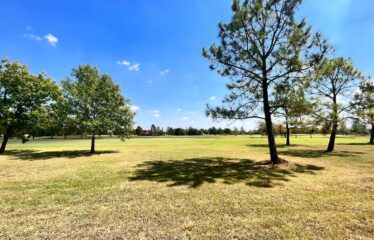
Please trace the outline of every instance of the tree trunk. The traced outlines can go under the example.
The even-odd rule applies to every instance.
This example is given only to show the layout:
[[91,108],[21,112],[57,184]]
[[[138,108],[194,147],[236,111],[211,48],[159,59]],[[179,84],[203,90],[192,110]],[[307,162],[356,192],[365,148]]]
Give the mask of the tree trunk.
[[336,101],[336,98],[334,98],[333,115],[332,129],[328,146],[327,151],[328,152],[332,152],[334,151],[336,135],[337,134],[338,122],[338,109]]
[[268,86],[266,81],[264,81],[263,86],[263,101],[266,126],[267,133],[268,137],[268,142],[271,160],[272,164],[278,164],[280,163],[280,159],[279,159],[277,150],[275,140],[272,123],[271,112],[268,96]]
[[2,144],[0,150],[0,154],[3,154],[5,152],[6,146],[11,135],[13,130],[13,126],[12,125],[8,125],[5,133],[3,139]]
[[91,150],[90,151],[91,153],[95,153],[95,134],[92,134],[91,143]]
[[372,125],[371,132],[370,144],[374,144],[374,123],[370,124]]
[[288,146],[292,145],[290,143],[290,130],[287,116],[286,118],[286,145]]

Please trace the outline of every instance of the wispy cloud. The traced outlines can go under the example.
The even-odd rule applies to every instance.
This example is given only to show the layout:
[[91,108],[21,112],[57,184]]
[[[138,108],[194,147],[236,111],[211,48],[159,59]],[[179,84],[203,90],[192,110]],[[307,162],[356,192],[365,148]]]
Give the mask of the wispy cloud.
[[171,71],[168,69],[164,69],[166,70],[161,71],[160,75],[162,75],[162,76],[167,74]]
[[131,65],[128,69],[130,71],[139,71],[140,69],[140,64],[135,64]]
[[190,119],[186,116],[184,116],[180,118],[181,120],[186,121]]
[[124,60],[119,60],[115,62],[117,63],[117,65],[128,67],[128,70],[131,71],[139,71],[140,69],[140,64],[138,63],[131,63],[130,61]]
[[32,33],[27,33],[23,35],[23,37],[29,39],[39,41],[43,40],[42,39],[41,37]]
[[130,62],[125,60],[121,60],[123,61],[117,61],[116,63],[119,65],[125,66],[129,66],[130,64]]
[[179,108],[175,111],[180,112],[183,110],[180,108]]
[[23,34],[23,37],[32,40],[37,41],[41,41],[43,40],[47,42],[52,46],[56,46],[58,42],[58,38],[52,34],[49,33],[42,37],[35,33],[34,29],[32,27],[28,26],[26,28],[27,33]]
[[131,111],[136,112],[140,111],[140,107],[135,105],[131,105],[130,107]]
[[210,100],[214,101],[215,100],[218,98],[216,96],[212,96],[211,98],[210,96]]
[[153,110],[152,112],[153,116],[157,118],[161,117],[161,114],[159,110]]
[[58,38],[55,36],[49,33],[43,37],[51,46],[56,46],[56,45],[58,42]]

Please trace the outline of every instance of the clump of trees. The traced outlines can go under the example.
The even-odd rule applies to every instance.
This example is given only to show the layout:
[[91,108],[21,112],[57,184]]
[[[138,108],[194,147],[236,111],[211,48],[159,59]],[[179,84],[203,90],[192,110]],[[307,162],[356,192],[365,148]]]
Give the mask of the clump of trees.
[[[304,19],[297,21],[295,16],[298,8],[302,2],[301,0],[267,0],[263,1],[253,0],[234,0],[232,6],[233,15],[229,23],[219,23],[219,43],[213,43],[209,49],[203,49],[203,55],[211,63],[210,68],[222,76],[231,79],[227,86],[229,93],[223,100],[222,106],[207,106],[207,115],[215,119],[226,119],[235,120],[258,119],[263,121],[258,130],[259,132],[267,135],[270,155],[271,163],[278,164],[282,162],[278,155],[275,139],[275,128],[286,135],[286,144],[290,145],[290,139],[291,129],[307,128],[311,135],[319,129],[326,133],[330,133],[330,139],[327,149],[328,153],[334,150],[336,135],[339,129],[339,124],[347,118],[354,118],[353,114],[361,120],[369,124],[373,123],[371,108],[370,88],[361,87],[361,91],[367,94],[357,94],[353,105],[357,105],[355,112],[349,111],[353,108],[348,101],[342,101],[364,76],[354,66],[350,59],[332,57],[335,51],[318,32],[314,33]],[[284,125],[274,126],[274,121],[277,117],[283,119]],[[374,129],[371,137],[374,137]]]
[[63,81],[60,87],[50,78],[43,73],[35,75],[30,73],[26,65],[4,59],[0,65],[0,129],[3,134],[3,138],[0,150],[0,154],[5,152],[8,139],[15,135],[19,137],[29,132],[33,135],[50,135],[63,134],[66,138],[67,134],[77,133],[81,134],[86,133],[91,134],[91,153],[95,153],[95,136],[99,134],[118,134],[123,140],[131,135],[132,131],[134,113],[130,109],[129,100],[123,97],[120,89],[107,74],[100,74],[98,68],[88,65],[81,65],[72,70],[72,76]]

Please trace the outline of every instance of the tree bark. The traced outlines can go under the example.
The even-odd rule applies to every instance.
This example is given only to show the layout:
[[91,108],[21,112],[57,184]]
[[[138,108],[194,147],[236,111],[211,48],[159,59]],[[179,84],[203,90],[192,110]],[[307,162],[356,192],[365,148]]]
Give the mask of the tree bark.
[[5,133],[3,139],[2,144],[0,150],[0,154],[3,154],[5,152],[6,146],[11,135],[13,130],[13,126],[12,125],[8,125]]
[[287,110],[285,111],[286,115],[286,145],[288,146],[292,145],[290,143],[290,130],[288,120],[287,114],[288,114]]
[[334,97],[333,102],[334,100],[333,112],[332,129],[328,146],[327,151],[328,152],[332,152],[334,151],[336,135],[337,134],[338,122],[338,109],[336,99],[336,97]]
[[265,119],[266,125],[268,138],[268,142],[271,160],[272,164],[278,164],[280,163],[280,159],[279,159],[277,150],[275,140],[272,123],[272,121],[268,96],[268,88],[267,81],[264,81],[263,86],[263,100]]
[[371,133],[370,144],[374,144],[374,123],[372,123],[371,126]]
[[95,134],[92,134],[91,143],[91,150],[90,151],[91,153],[95,153]]

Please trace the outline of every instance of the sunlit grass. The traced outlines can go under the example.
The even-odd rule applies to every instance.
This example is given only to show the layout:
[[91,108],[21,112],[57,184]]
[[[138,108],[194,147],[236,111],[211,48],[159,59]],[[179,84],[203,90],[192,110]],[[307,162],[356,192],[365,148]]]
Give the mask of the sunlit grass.
[[351,136],[338,138],[335,152],[327,155],[324,151],[329,138],[321,136],[310,137],[306,135],[291,139],[294,146],[285,147],[283,138],[277,138],[280,156],[289,161],[290,165],[274,168],[257,163],[268,159],[266,138],[245,136],[231,137],[188,137],[136,138],[123,142],[117,139],[104,139],[97,142],[98,154],[91,155],[86,152],[90,144],[89,140],[37,140],[22,144],[14,140],[8,145],[8,154],[0,157],[0,239],[45,239],[79,239],[83,238],[110,239],[235,239],[265,238],[270,239],[288,238],[327,239],[374,239],[374,146],[368,145],[368,138]]

